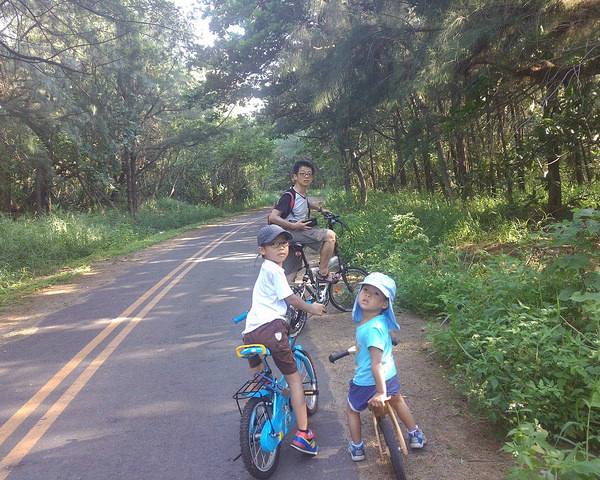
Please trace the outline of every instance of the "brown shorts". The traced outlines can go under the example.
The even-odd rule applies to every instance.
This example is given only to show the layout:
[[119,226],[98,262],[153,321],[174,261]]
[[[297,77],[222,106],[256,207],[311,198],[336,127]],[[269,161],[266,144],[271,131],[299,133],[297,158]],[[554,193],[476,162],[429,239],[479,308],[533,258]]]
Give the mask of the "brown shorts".
[[[286,320],[282,319],[276,319],[271,322],[256,329],[244,335],[243,340],[245,344],[261,344],[268,348],[277,368],[285,375],[292,374],[298,371],[296,360],[293,354],[288,337],[290,326]],[[248,359],[251,368],[257,367],[261,361],[260,357],[257,355]]]

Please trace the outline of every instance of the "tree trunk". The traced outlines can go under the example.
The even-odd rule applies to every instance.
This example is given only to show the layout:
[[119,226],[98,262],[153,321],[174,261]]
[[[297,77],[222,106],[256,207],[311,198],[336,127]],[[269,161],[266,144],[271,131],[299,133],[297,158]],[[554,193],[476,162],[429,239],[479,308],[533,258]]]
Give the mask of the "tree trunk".
[[[562,193],[560,171],[561,150],[559,138],[551,134],[546,133],[544,128],[542,132],[541,144],[545,147],[545,152],[547,168],[546,178],[548,193],[547,213],[557,218],[563,217]],[[544,106],[544,119],[552,119],[558,107],[557,98],[558,85],[554,84],[550,84],[546,88],[547,97]]]
[[137,214],[138,208],[137,170],[136,153],[132,151],[128,148],[124,148],[122,154],[122,167],[125,175],[126,183],[127,205],[128,211],[134,218]]
[[435,191],[434,186],[432,171],[431,164],[429,157],[429,152],[423,152],[422,154],[424,169],[425,184],[427,192],[431,195],[433,195]]
[[501,172],[502,178],[498,174],[498,180],[504,181],[507,186],[507,195],[509,203],[513,204],[513,186],[514,172],[512,171],[511,162],[508,151],[505,131],[504,126],[504,121],[503,112],[498,112],[498,130],[502,148],[503,156],[503,164],[504,170]]
[[422,189],[421,181],[420,178],[419,174],[417,161],[413,158],[412,162],[415,179],[416,187],[418,192],[421,193]]
[[441,139],[438,139],[436,143],[437,147],[438,165],[440,173],[443,183],[445,191],[448,196],[453,201],[455,197],[455,186],[451,178],[449,173]]
[[467,187],[468,181],[468,175],[470,171],[469,163],[467,155],[467,151],[464,138],[461,133],[457,133],[455,136],[456,159],[457,165],[457,182],[463,190],[463,196],[467,196],[469,192],[467,192],[465,187]]
[[356,174],[359,184],[360,201],[361,205],[366,205],[368,200],[367,185],[365,177],[360,166],[360,155],[354,150],[350,148],[349,155],[353,172]]

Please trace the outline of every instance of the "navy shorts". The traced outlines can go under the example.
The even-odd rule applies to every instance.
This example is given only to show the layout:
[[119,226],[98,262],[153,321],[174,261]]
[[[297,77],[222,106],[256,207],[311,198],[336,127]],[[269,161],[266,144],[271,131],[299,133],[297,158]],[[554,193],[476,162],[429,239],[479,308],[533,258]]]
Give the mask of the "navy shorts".
[[[354,384],[353,380],[351,380],[348,396],[348,402],[352,410],[356,412],[360,412],[364,410],[368,407],[368,402],[376,393],[376,385],[361,386]],[[397,375],[395,375],[386,381],[386,389],[388,397],[396,395],[400,392],[400,384]]]

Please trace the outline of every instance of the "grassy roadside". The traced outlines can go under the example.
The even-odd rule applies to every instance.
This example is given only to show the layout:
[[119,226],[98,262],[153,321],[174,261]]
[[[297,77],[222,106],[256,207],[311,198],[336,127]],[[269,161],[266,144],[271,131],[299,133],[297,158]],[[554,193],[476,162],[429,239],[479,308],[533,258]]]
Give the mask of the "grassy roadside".
[[268,194],[252,202],[222,210],[209,206],[193,206],[170,200],[153,201],[143,204],[135,220],[125,213],[116,211],[84,214],[69,212],[57,212],[41,218],[21,218],[15,221],[0,217],[0,310],[19,301],[22,297],[49,286],[67,282],[73,277],[89,270],[95,261],[137,251],[158,243],[211,221],[272,204],[274,198]]
[[598,478],[600,474],[600,339],[600,212],[592,209],[575,210],[572,220],[559,223],[537,222],[531,212],[514,210],[498,201],[456,204],[410,196],[371,195],[369,209],[361,210],[346,198],[328,199],[327,208],[347,212],[343,219],[351,226],[352,234],[342,237],[341,244],[357,265],[391,274],[397,282],[398,307],[420,313],[431,319],[431,339],[437,352],[446,359],[453,372],[451,380],[467,397],[472,408],[492,421],[508,435],[505,450],[516,458],[520,465],[510,471],[509,478],[518,479]]

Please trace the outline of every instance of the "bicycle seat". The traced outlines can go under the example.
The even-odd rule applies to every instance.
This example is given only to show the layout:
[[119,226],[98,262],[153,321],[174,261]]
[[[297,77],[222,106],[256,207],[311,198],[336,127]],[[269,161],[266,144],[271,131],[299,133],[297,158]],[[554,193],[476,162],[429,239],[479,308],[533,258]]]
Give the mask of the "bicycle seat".
[[250,345],[242,345],[237,347],[236,350],[237,355],[241,358],[248,358],[253,356],[262,354],[265,355],[270,355],[270,352],[268,348],[261,344],[254,344]]
[[293,249],[302,249],[303,247],[302,243],[298,242],[290,242],[289,247]]

